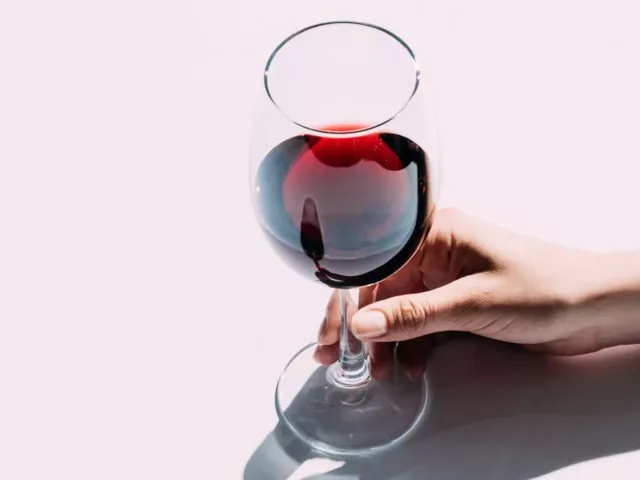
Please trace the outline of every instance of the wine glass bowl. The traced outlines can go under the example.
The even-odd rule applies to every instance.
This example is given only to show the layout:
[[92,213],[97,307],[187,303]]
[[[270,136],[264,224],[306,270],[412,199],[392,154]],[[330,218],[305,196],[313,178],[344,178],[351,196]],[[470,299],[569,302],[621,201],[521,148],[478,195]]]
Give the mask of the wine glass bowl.
[[348,330],[348,317],[358,303],[358,288],[382,281],[402,268],[418,251],[427,235],[435,202],[438,170],[433,114],[413,51],[400,37],[376,25],[347,21],[312,25],[286,38],[273,52],[267,62],[252,134],[251,169],[252,198],[256,217],[269,244],[286,264],[305,278],[339,290],[342,319],[339,360],[329,368],[319,366],[313,359],[315,344],[301,349],[286,367],[276,389],[276,408],[281,418],[299,438],[318,451],[339,456],[367,455],[394,446],[412,434],[420,423],[427,406],[426,378],[414,383],[396,366],[390,378],[380,382],[371,377],[364,347]]

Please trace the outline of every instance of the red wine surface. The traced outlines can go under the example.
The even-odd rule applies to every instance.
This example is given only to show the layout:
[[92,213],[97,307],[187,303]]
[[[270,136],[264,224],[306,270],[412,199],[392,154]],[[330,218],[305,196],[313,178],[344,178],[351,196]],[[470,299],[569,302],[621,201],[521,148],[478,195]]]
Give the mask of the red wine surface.
[[[399,134],[376,133],[354,137],[325,137],[302,135],[288,139],[277,146],[265,157],[257,173],[254,196],[261,225],[272,246],[289,265],[304,276],[337,288],[350,288],[376,283],[393,274],[408,261],[420,245],[428,228],[427,215],[430,211],[428,184],[428,159],[424,151],[415,143]],[[349,126],[337,126],[332,131],[349,130]]]

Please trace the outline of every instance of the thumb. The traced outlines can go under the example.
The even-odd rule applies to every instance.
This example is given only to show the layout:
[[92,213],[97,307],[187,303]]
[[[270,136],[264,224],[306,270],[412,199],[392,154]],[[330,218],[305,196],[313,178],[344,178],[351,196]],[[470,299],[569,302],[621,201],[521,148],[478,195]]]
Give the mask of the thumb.
[[371,304],[355,313],[352,319],[351,326],[352,333],[361,340],[378,342],[401,341],[441,331],[465,331],[471,323],[464,320],[471,314],[478,313],[490,304],[487,273],[483,273],[462,278],[442,287],[422,293],[398,296]]

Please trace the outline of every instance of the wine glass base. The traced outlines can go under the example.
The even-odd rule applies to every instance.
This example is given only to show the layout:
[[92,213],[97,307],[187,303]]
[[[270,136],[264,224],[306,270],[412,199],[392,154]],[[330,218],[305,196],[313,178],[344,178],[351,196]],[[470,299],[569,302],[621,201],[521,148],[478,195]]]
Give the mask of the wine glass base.
[[311,344],[299,351],[288,364],[279,380],[276,392],[276,408],[280,418],[294,434],[314,450],[327,455],[340,457],[365,456],[377,453],[394,447],[411,436],[421,424],[427,408],[427,384],[424,376],[417,380],[410,380],[399,366],[395,366],[389,379],[382,381],[372,379],[364,385],[343,387],[332,380],[331,367],[321,366],[313,359],[316,344]]

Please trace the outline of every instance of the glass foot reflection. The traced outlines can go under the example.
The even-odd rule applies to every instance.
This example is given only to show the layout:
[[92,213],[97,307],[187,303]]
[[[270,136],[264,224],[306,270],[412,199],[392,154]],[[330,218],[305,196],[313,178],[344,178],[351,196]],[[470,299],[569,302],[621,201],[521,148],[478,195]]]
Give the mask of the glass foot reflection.
[[397,367],[388,380],[380,381],[372,379],[364,385],[346,388],[333,383],[330,367],[320,366],[312,359],[316,344],[311,344],[299,352],[290,362],[280,378],[276,392],[276,407],[279,415],[286,425],[301,439],[317,452],[337,456],[365,456],[393,447],[410,437],[418,428],[425,415],[427,404],[427,385],[424,377],[419,381],[412,381]]

